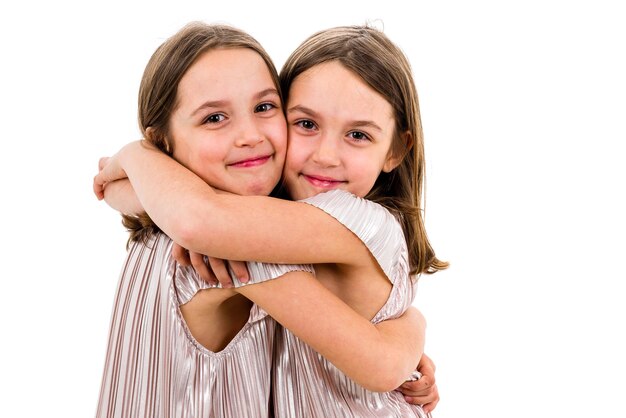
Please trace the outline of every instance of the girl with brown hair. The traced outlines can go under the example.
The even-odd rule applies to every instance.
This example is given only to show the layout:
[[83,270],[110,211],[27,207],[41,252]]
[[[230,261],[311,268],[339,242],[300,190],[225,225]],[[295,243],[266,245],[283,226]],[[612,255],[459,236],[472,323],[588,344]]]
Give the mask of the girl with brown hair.
[[[372,390],[390,390],[398,386],[415,366],[422,352],[424,320],[414,308],[397,320],[373,323],[367,320],[373,305],[343,302],[310,274],[311,267],[248,263],[251,285],[232,289],[209,289],[193,270],[177,265],[170,256],[171,240],[152,226],[150,219],[126,217],[127,226],[139,222],[120,283],[113,318],[98,415],[104,416],[266,416],[274,324],[257,305],[251,305],[241,294],[268,307],[269,313],[327,358],[349,378]],[[253,39],[231,28],[197,24],[187,27],[156,51],[146,70],[140,93],[140,125],[150,145],[138,145],[146,153],[145,163],[155,163],[158,194],[165,198],[165,206],[171,204],[169,193],[183,192],[187,187],[176,181],[162,181],[170,170],[152,157],[152,152],[195,171],[194,179],[228,192],[248,195],[269,193],[280,176],[284,152],[285,130],[279,90],[272,64]],[[351,262],[346,270],[327,271],[319,278],[342,274],[347,280],[358,272],[360,276],[389,277],[358,237],[324,214],[326,229],[340,233],[339,241]],[[105,170],[95,181],[111,192],[125,184],[105,175],[117,163],[117,157],[103,164]],[[267,252],[258,257],[234,257],[233,246],[214,235],[215,242],[226,250],[211,255],[236,259],[263,259]],[[268,262],[294,262],[282,247]],[[309,250],[302,262],[329,262],[333,260],[312,257]],[[376,288],[388,292],[394,287],[376,278]],[[138,188],[141,203],[151,213],[152,201],[148,202]],[[305,291],[307,299],[283,297]],[[364,342],[372,346],[355,353],[354,348]],[[161,225],[161,214],[157,214],[157,223],[168,233],[169,225]],[[193,250],[202,251],[207,248],[190,246]],[[277,407],[277,414],[290,413]],[[220,194],[228,200],[236,196]],[[396,228],[395,249],[399,242]],[[197,186],[192,180],[190,192]]]

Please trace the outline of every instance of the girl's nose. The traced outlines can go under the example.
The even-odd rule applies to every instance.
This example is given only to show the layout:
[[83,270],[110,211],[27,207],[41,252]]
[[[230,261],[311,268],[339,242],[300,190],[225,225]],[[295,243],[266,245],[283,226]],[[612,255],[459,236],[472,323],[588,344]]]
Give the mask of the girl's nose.
[[235,145],[239,147],[253,147],[264,141],[264,136],[261,130],[259,129],[254,120],[246,119],[248,120],[243,121],[238,133],[235,141]]
[[263,137],[260,135],[248,135],[246,136],[240,136],[236,141],[236,146],[241,147],[253,147],[257,145],[262,142],[263,142]]
[[328,167],[337,166],[340,160],[339,155],[338,145],[336,141],[331,138],[327,136],[323,136],[318,143],[318,147],[313,154],[313,161],[321,166]]

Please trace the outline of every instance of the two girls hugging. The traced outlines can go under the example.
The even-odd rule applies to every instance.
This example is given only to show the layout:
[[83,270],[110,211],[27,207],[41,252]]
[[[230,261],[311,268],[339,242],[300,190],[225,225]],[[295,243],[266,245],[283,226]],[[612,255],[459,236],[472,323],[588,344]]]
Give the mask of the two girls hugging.
[[124,224],[132,234],[113,309],[106,361],[98,407],[97,417],[427,417],[438,401],[433,362],[423,353],[426,320],[412,304],[419,275],[445,269],[448,263],[438,260],[428,240],[423,220],[424,148],[417,93],[407,58],[381,31],[368,27],[337,27],[313,34],[294,51],[278,74],[269,56],[253,37],[235,28],[196,22],[187,25],[157,48],[144,71],[139,93],[139,123],[144,140],[129,143],[111,158],[102,158],[93,192],[123,214]]

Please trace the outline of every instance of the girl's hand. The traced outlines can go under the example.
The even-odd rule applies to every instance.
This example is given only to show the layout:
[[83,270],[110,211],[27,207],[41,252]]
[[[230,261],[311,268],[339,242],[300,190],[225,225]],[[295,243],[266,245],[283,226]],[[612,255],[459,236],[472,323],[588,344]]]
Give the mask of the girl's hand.
[[97,178],[102,170],[106,165],[110,157],[100,157],[98,164],[98,175],[96,175],[93,181],[93,189],[99,201],[104,199],[104,189],[107,182],[100,182],[100,180],[96,181]]
[[190,266],[191,264],[190,256],[188,250],[176,243],[173,243],[172,252],[173,257],[180,265],[185,266]]
[[130,142],[117,152],[114,156],[101,158],[99,162],[99,173],[94,177],[93,186],[94,193],[99,200],[104,199],[104,191],[106,184],[118,180],[126,179],[128,177],[120,162],[121,155],[125,155],[138,147],[149,149],[156,150],[154,146],[147,142],[142,140]]
[[422,405],[424,412],[429,413],[433,411],[439,401],[439,395],[435,380],[435,366],[432,360],[425,354],[423,354],[416,370],[423,375],[418,380],[406,382],[397,389],[404,395],[406,401],[411,404]]
[[232,280],[229,274],[227,264],[228,263],[235,275],[242,283],[246,283],[249,279],[247,268],[245,262],[237,261],[228,261],[207,256],[194,252],[187,251],[186,249],[175,243],[171,253],[179,264],[186,266],[192,265],[195,270],[201,278],[211,285],[216,285],[221,282],[223,288],[233,288]]
[[109,159],[109,157],[103,157],[99,159],[98,167],[98,171],[101,171],[108,161]]
[[[211,257],[208,257],[208,263],[213,273],[217,279],[222,285],[223,288],[230,288],[234,287],[231,277],[229,273],[227,263],[228,263],[234,274],[242,283],[248,282],[249,278],[246,263],[239,261],[229,261]],[[204,256],[202,260],[204,263]],[[193,264],[193,257],[192,262]]]
[[104,190],[107,184],[116,180],[124,179],[128,178],[125,172],[118,163],[117,154],[112,157],[104,157],[99,160],[99,173],[94,177],[93,184],[93,190],[98,200],[104,199]]

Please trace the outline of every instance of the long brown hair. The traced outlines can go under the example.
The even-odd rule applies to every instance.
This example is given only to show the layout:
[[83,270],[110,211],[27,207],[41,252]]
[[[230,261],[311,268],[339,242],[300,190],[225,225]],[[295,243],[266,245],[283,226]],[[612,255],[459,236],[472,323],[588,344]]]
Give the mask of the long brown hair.
[[[258,53],[266,63],[276,87],[280,94],[280,86],[276,69],[268,54],[252,36],[238,29],[224,25],[191,22],[184,27],[158,47],[151,57],[144,71],[139,90],[138,105],[138,121],[143,138],[171,157],[175,147],[169,131],[170,116],[177,106],[177,91],[180,80],[201,55],[213,49],[240,48],[248,48]],[[134,241],[146,241],[150,236],[160,230],[146,213],[135,215],[122,214],[122,222],[130,234],[128,244]]]
[[287,103],[290,86],[298,75],[319,64],[335,60],[360,77],[363,81],[380,94],[391,104],[395,117],[395,130],[391,148],[392,155],[402,162],[388,174],[382,171],[366,198],[379,203],[395,213],[402,224],[409,251],[411,274],[432,273],[447,268],[449,263],[437,259],[426,233],[423,216],[423,191],[425,180],[425,165],[423,137],[418,98],[409,63],[403,52],[379,30],[365,26],[344,26],[321,31],[308,38],[290,55],[280,73],[281,88],[285,95],[284,99]]

